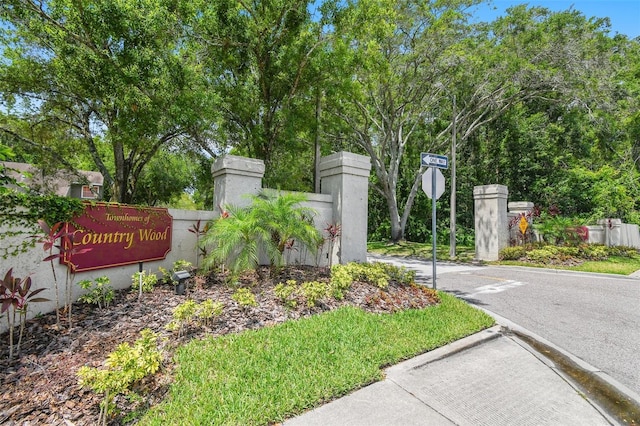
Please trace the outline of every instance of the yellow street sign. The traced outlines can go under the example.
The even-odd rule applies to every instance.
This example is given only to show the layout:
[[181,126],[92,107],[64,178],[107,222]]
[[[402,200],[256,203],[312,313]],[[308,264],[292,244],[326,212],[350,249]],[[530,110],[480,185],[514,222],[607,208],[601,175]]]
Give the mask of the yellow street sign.
[[527,220],[523,215],[520,220],[519,227],[520,230],[523,235],[525,234],[527,229],[528,229],[528,222]]

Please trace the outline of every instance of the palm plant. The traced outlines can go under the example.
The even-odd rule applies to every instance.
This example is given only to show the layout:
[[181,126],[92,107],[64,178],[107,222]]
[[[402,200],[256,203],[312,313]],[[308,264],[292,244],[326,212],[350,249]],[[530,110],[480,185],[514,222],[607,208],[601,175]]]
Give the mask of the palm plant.
[[280,193],[273,191],[263,190],[257,195],[253,197],[252,209],[257,221],[269,234],[273,247],[267,249],[272,264],[279,265],[284,264],[284,252],[286,248],[291,248],[296,241],[300,244],[310,249],[314,253],[323,237],[313,225],[313,218],[317,212],[313,209],[300,204],[308,199],[303,193]]
[[241,208],[233,206],[227,206],[228,216],[221,216],[213,222],[201,240],[201,245],[212,248],[203,260],[202,267],[206,270],[210,270],[223,263],[227,265],[233,274],[244,270],[255,268],[258,263],[258,251],[259,243],[268,241],[268,235],[258,225],[250,208]]
[[315,253],[322,237],[313,224],[312,218],[315,213],[313,209],[299,205],[307,199],[303,194],[263,191],[252,197],[252,204],[248,207],[242,208],[231,206],[224,206],[229,214],[216,219],[202,239],[201,244],[212,248],[203,261],[203,268],[209,270],[220,264],[226,264],[234,274],[244,270],[255,268],[258,264],[259,250],[264,250],[272,265],[282,265],[284,258],[284,251],[295,240]]

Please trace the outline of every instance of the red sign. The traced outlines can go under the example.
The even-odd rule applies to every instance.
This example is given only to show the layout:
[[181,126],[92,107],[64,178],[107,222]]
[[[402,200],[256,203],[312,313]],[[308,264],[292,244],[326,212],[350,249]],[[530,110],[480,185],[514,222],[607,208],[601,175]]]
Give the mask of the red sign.
[[72,250],[67,247],[61,261],[77,272],[163,259],[171,249],[172,233],[172,217],[166,208],[137,207],[108,203],[86,203],[84,212],[70,223],[66,223],[66,230],[70,236],[68,243],[73,244]]

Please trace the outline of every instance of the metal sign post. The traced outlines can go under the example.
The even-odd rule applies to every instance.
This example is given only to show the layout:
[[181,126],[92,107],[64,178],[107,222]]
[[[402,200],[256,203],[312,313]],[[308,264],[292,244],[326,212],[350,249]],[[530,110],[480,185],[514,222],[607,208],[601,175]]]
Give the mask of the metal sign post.
[[436,217],[436,180],[435,176],[432,176],[432,233],[432,287],[435,291],[437,289],[436,280]]
[[424,174],[422,178],[422,188],[426,195],[432,199],[432,278],[433,282],[432,287],[435,291],[437,289],[436,278],[436,252],[437,248],[436,243],[437,239],[436,226],[436,201],[444,192],[444,177],[439,169],[448,167],[448,157],[439,155],[426,153],[421,153],[421,166],[430,166]]

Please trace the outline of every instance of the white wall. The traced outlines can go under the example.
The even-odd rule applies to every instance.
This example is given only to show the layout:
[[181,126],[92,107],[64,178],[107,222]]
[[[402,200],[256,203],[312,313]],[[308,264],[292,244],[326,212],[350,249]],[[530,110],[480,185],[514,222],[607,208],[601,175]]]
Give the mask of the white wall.
[[[41,243],[37,245],[25,253],[18,256],[11,256],[6,259],[0,259],[0,273],[3,278],[9,268],[13,268],[13,276],[22,278],[30,275],[32,279],[32,290],[40,288],[47,288],[39,296],[50,299],[50,302],[31,303],[27,318],[31,318],[40,313],[51,312],[55,310],[55,284],[50,262],[41,261],[48,255],[44,251]],[[187,260],[196,265],[196,235],[188,231],[200,218],[202,229],[208,220],[214,218],[215,214],[211,211],[196,211],[169,209],[169,214],[173,216],[172,247],[165,260],[143,263],[144,270],[156,273],[160,279],[159,266],[170,269],[176,260]],[[131,276],[139,270],[139,263],[129,265],[79,272],[75,275],[72,290],[72,300],[76,300],[85,292],[77,284],[80,280],[97,278],[106,275],[110,278],[111,286],[115,289],[124,289],[131,286]],[[60,303],[64,305],[65,293],[65,279],[67,271],[67,267],[54,260],[54,267],[58,283],[58,291]],[[4,316],[0,322],[0,333],[7,329],[6,320]],[[2,241],[3,246],[17,242],[17,238]]]
[[[367,214],[367,189],[370,164],[368,157],[345,152],[340,152],[322,159],[323,194],[304,193],[308,200],[305,204],[317,212],[314,221],[318,230],[326,237],[325,228],[330,224],[342,226],[341,233],[330,255],[328,242],[316,256],[298,246],[284,256],[290,264],[301,264],[327,266],[331,257],[331,264],[344,263],[351,261],[366,262]],[[215,187],[215,211],[193,211],[169,209],[169,213],[173,218],[172,243],[171,249],[165,260],[143,263],[143,269],[161,276],[159,267],[170,269],[175,261],[184,259],[197,265],[196,235],[188,230],[200,220],[202,229],[206,222],[218,216],[218,205],[223,206],[227,203],[236,204],[245,200],[244,195],[254,193],[260,189],[264,166],[260,160],[228,156],[217,160],[212,167]],[[0,266],[0,274],[4,275],[9,268],[14,267],[14,276],[21,277],[31,274],[33,282],[32,289],[47,288],[41,295],[52,301],[32,304],[28,314],[29,319],[39,313],[55,311],[55,295],[53,273],[49,262],[41,262],[47,256],[40,243],[34,248],[23,254],[3,260]],[[137,264],[80,272],[74,278],[74,283],[87,279],[94,280],[99,277],[107,275],[114,290],[131,287],[131,276],[140,269]],[[54,267],[59,285],[58,291],[61,307],[64,302],[65,279],[67,268],[56,261]],[[77,300],[85,291],[75,284],[72,287],[72,300]],[[6,330],[6,321],[0,321],[0,332]],[[0,248],[11,241],[0,239]]]

